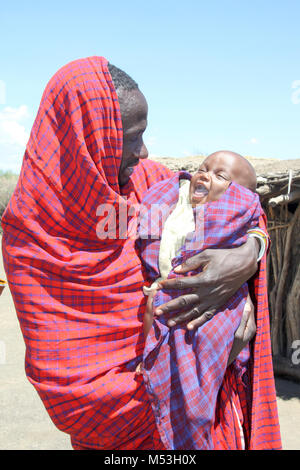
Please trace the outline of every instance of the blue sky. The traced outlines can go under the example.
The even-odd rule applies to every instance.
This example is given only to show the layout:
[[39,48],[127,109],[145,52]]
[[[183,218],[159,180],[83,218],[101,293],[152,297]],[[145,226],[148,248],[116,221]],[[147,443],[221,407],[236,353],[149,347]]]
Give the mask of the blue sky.
[[46,2],[24,0],[0,3],[1,42],[0,91],[0,169],[19,170],[27,140],[46,84],[56,70],[73,59],[99,54],[127,72],[137,81],[149,104],[149,122],[145,137],[150,154],[179,157],[201,153],[208,154],[219,149],[230,149],[246,155],[286,159],[300,158],[300,36],[299,32],[300,0],[212,0],[208,1],[194,0],[153,0],[149,2],[116,0],[112,2],[65,0]]

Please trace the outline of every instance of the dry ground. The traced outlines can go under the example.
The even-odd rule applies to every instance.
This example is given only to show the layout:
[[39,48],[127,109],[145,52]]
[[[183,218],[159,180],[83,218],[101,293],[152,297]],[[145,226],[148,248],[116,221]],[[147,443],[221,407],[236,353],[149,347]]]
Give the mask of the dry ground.
[[[0,341],[0,371],[1,407],[0,420],[1,424],[0,439],[0,449],[5,450],[67,450],[71,448],[68,436],[56,429],[47,414],[40,399],[31,384],[27,381],[24,371],[24,344],[22,336],[9,289],[6,286],[0,299],[0,318],[1,322]],[[276,383],[279,413],[284,450],[300,450],[300,385],[286,380],[277,379]],[[5,278],[1,255],[0,260],[0,278]]]

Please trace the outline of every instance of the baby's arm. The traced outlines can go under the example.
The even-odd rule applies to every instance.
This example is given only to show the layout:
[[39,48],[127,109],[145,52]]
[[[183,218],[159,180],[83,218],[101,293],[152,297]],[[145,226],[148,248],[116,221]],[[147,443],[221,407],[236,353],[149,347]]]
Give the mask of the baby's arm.
[[145,339],[146,340],[148,334],[152,326],[153,320],[153,299],[157,291],[153,289],[153,291],[149,293],[144,316],[143,321],[143,328]]
[[[145,311],[143,319],[143,329],[145,340],[146,342],[146,339],[152,326],[153,322],[153,299],[157,291],[155,290],[154,290],[149,293]],[[136,368],[136,374],[141,376],[142,372],[142,368],[143,364],[141,361]]]

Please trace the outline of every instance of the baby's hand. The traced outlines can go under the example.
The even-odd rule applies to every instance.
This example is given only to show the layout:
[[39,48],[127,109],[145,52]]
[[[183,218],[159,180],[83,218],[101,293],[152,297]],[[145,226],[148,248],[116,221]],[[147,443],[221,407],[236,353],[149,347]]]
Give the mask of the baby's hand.
[[143,371],[143,364],[141,361],[137,366],[135,371],[136,375],[142,375]]

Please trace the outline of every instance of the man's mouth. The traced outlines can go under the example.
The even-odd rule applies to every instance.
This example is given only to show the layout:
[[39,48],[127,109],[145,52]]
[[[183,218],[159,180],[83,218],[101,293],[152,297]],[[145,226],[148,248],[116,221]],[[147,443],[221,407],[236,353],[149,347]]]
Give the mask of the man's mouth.
[[133,168],[138,165],[139,161],[139,159],[132,161],[127,164],[127,168]]
[[138,165],[139,161],[140,160],[135,160],[137,161],[130,162],[124,169],[124,174],[128,177],[130,177],[132,174],[136,166]]

